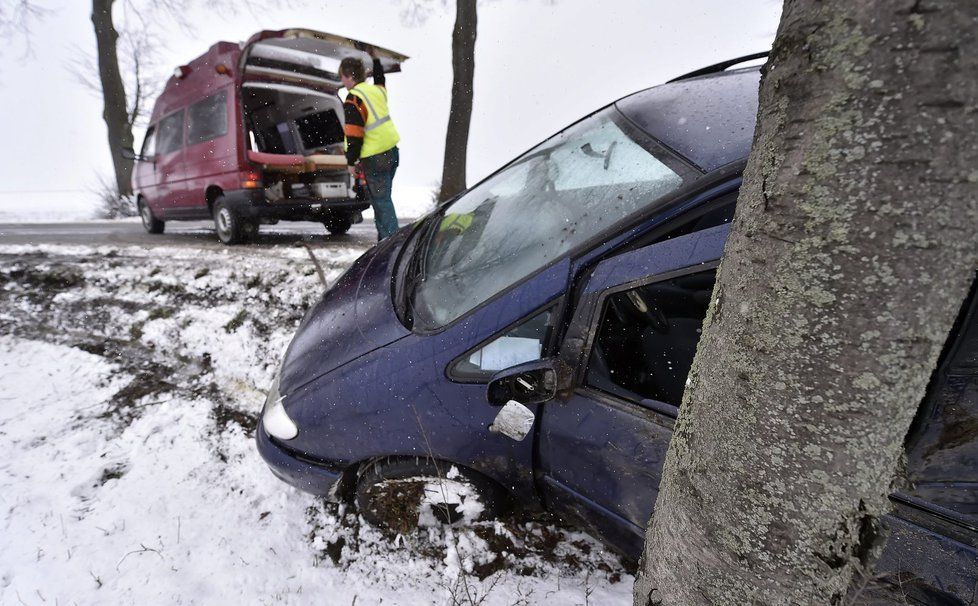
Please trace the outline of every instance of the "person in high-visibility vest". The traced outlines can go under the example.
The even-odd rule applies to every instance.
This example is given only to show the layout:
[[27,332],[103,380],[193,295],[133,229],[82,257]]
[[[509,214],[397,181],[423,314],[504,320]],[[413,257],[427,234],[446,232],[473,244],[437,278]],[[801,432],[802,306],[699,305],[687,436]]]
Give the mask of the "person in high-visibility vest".
[[[372,73],[374,84],[366,83],[363,63],[357,58],[348,57],[341,61],[339,72],[341,82],[348,92],[344,105],[346,148],[346,157],[350,174],[356,175],[358,162],[362,168],[372,203],[379,241],[389,237],[398,230],[398,222],[391,196],[393,178],[399,163],[398,134],[389,112],[384,73],[380,60],[374,56]],[[369,52],[373,56],[372,47]]]

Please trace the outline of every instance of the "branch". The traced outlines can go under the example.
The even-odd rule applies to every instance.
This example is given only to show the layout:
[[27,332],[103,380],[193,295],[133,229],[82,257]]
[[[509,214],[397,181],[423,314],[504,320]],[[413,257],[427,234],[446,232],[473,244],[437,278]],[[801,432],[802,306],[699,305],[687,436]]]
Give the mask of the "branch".
[[0,39],[11,39],[16,33],[22,37],[25,48],[25,54],[29,56],[33,54],[31,43],[32,24],[42,19],[51,11],[30,0],[13,0],[12,4],[8,1],[5,6],[0,2]]
[[404,24],[409,27],[417,27],[425,23],[432,13],[439,9],[444,9],[447,5],[447,0],[401,0],[403,8],[400,14],[401,19]]

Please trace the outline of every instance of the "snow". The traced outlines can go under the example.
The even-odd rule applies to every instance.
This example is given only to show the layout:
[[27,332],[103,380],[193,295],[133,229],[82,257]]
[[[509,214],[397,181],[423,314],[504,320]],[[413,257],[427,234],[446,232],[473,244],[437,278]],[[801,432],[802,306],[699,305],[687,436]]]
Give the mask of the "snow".
[[[0,499],[0,604],[352,604],[450,604],[476,602],[487,604],[629,604],[632,578],[622,571],[620,563],[588,535],[535,522],[423,527],[414,534],[390,537],[367,525],[349,507],[333,505],[289,487],[273,476],[255,450],[252,430],[281,355],[299,319],[322,289],[304,250],[239,248],[217,253],[186,248],[51,246],[0,246]],[[317,251],[330,283],[363,251],[349,246]],[[528,547],[525,556],[491,547],[496,543]]]

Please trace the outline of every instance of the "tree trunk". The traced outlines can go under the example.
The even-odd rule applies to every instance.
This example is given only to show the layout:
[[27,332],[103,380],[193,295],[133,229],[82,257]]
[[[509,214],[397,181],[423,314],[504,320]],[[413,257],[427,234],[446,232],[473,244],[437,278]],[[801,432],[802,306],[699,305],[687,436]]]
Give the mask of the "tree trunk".
[[439,195],[440,202],[449,199],[466,188],[466,164],[467,146],[473,103],[474,55],[477,30],[476,0],[457,0],[455,27],[453,33],[452,51],[453,81],[451,97],[451,105],[447,130],[442,180]]
[[114,0],[92,0],[92,21],[96,38],[98,67],[103,101],[103,119],[107,125],[109,147],[113,162],[117,187],[120,195],[132,195],[131,176],[133,168],[133,161],[122,157],[122,149],[133,145],[133,138],[124,83],[120,71],[117,50],[118,33],[113,25],[112,10]]
[[670,448],[635,590],[635,604],[837,604],[843,599],[854,574],[866,574],[884,540],[878,530],[908,429],[978,262],[978,3],[949,0],[904,0],[900,1],[788,0],[761,86],[758,126],[733,226]]

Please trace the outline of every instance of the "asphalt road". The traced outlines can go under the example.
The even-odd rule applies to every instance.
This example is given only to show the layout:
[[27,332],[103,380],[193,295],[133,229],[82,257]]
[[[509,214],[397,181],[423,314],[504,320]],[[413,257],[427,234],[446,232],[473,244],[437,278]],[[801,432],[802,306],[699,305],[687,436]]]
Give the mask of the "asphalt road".
[[[99,221],[68,223],[0,223],[0,245],[49,244],[94,245],[131,245],[147,247],[157,246],[203,248],[220,248],[224,246],[217,239],[211,222],[168,222],[164,234],[154,235],[147,234],[138,221]],[[257,239],[243,246],[293,246],[302,241],[311,245],[328,246],[334,244],[368,247],[376,242],[376,230],[371,220],[353,226],[347,234],[340,236],[330,235],[320,223],[282,222],[276,225],[262,225]],[[412,222],[401,220],[402,226]]]

